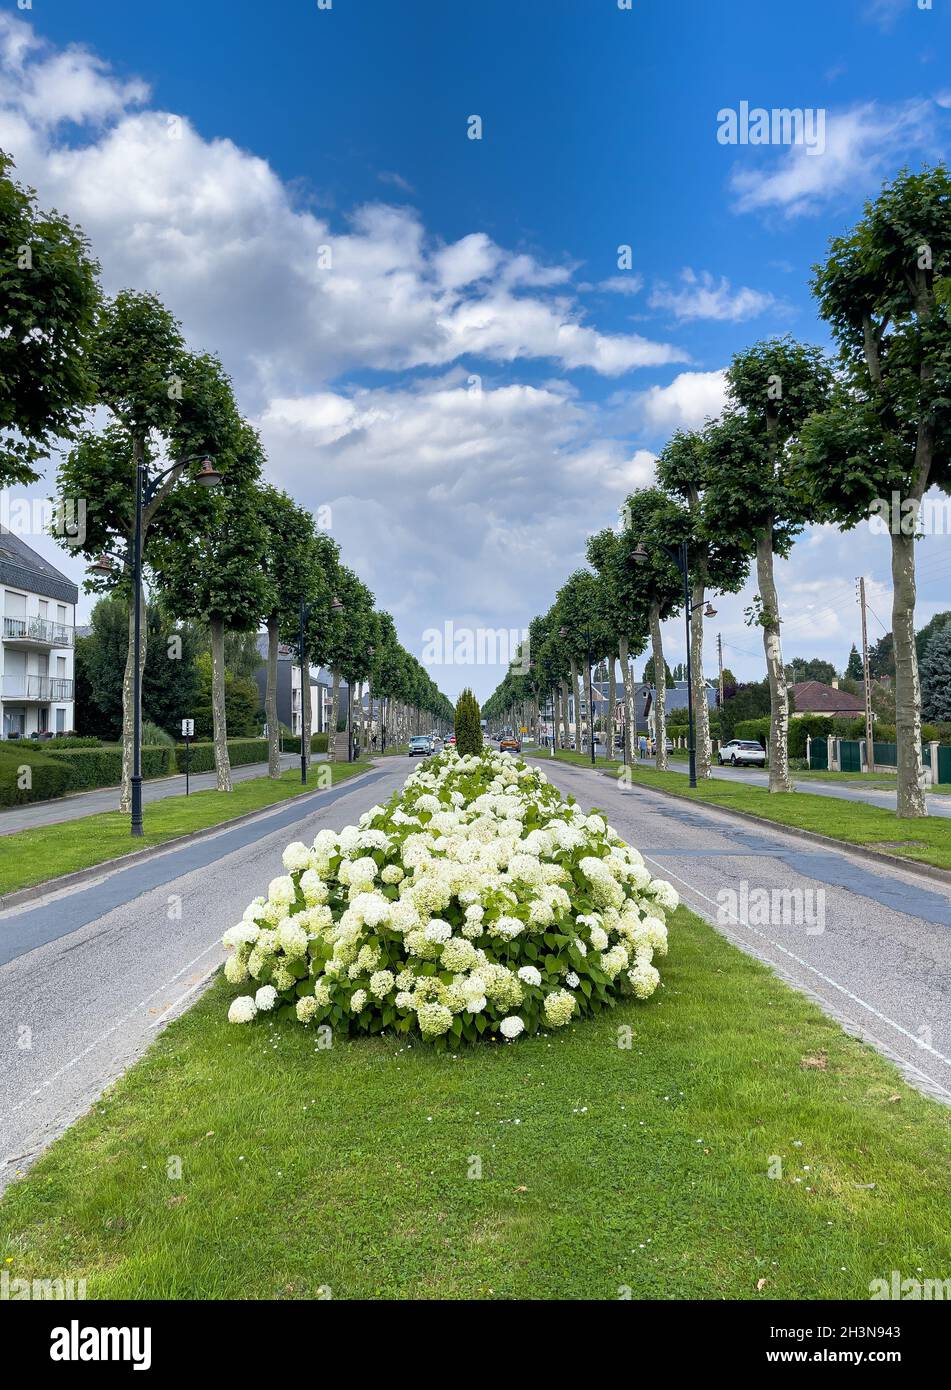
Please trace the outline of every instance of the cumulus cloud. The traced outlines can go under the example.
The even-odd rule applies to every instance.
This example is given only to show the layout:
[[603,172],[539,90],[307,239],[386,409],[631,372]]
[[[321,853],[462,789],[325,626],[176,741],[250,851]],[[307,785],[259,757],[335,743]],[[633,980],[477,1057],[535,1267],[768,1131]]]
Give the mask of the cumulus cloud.
[[[743,149],[744,162],[734,167],[730,182],[737,212],[778,211],[789,218],[818,212],[824,205],[847,194],[854,197],[856,190],[873,190],[890,168],[907,160],[909,156],[934,157],[940,153],[936,129],[937,105],[926,98],[888,106],[871,101],[841,112],[827,112],[825,149],[821,154],[808,152],[801,144],[763,153],[751,146]],[[752,168],[745,160],[757,160]]]
[[654,386],[637,398],[640,410],[648,427],[657,432],[671,432],[677,429],[699,429],[707,420],[720,416],[726,402],[726,369],[705,372],[681,372],[668,386]]
[[[142,107],[149,94],[143,83],[119,81],[96,56],[76,47],[59,52],[38,41],[25,23],[7,16],[0,20],[0,61],[5,79],[0,102],[0,145],[15,152],[20,173],[38,187],[44,200],[68,209],[89,233],[101,258],[108,289],[133,284],[157,290],[203,345],[219,346],[227,325],[227,339],[263,386],[306,363],[308,372],[327,380],[358,367],[393,371],[446,366],[466,354],[500,362],[547,357],[564,369],[590,368],[603,375],[685,360],[682,350],[632,334],[605,334],[583,320],[583,311],[569,292],[552,298],[545,291],[570,281],[571,266],[541,264],[530,255],[500,247],[483,233],[473,233],[446,247],[428,232],[417,212],[407,205],[370,204],[353,209],[338,225],[294,204],[289,191],[268,163],[225,139],[205,140],[184,118]],[[87,129],[79,140],[63,131],[64,121]]]
[[704,319],[737,322],[757,316],[775,305],[776,301],[772,294],[745,287],[732,289],[728,280],[722,276],[718,283],[708,271],[699,274],[687,267],[681,273],[679,289],[659,283],[652,292],[649,301],[650,307],[670,311],[679,322]]

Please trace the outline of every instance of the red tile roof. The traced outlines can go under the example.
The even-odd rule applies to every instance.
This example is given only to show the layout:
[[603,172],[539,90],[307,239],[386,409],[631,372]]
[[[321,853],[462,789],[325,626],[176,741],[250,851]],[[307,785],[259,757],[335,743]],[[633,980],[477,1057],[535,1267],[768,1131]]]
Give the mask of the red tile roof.
[[817,681],[807,681],[794,684],[792,688],[795,713],[826,714],[860,714],[864,712],[864,702],[858,697],[848,692]]

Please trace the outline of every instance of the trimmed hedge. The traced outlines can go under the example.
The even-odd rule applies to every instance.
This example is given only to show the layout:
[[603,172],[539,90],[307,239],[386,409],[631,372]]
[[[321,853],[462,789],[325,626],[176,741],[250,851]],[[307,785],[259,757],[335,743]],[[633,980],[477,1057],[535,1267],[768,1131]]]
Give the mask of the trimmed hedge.
[[[864,716],[848,718],[825,715],[798,715],[790,718],[788,747],[789,757],[805,759],[807,735],[813,739],[834,736],[846,739],[864,739],[866,732]],[[734,736],[742,739],[758,739],[766,749],[769,745],[770,719],[766,716],[761,718],[738,721]],[[875,721],[874,732],[876,740],[883,743],[896,742],[896,726]],[[924,724],[922,728],[922,741],[941,740],[942,730],[940,726]]]
[[[72,788],[73,773],[69,766],[37,750],[35,744],[25,746],[4,744],[0,749],[0,806],[10,806],[60,797]],[[29,787],[22,787],[18,785],[25,767],[30,768]]]
[[[87,790],[118,785],[121,781],[122,771],[122,753],[120,748],[100,747],[49,751],[50,758],[67,766],[72,773],[71,790]],[[145,746],[142,750],[142,773],[144,780],[171,775],[175,771],[173,747],[163,746]]]
[[[268,761],[268,743],[265,738],[228,740],[228,749],[232,767]],[[189,770],[191,774],[215,770],[214,742],[199,742],[190,744],[189,759]],[[176,764],[180,773],[184,771],[186,763],[186,744],[180,743],[175,746]]]
[[[324,733],[314,733],[311,737],[311,753],[326,753],[328,749],[328,735]],[[285,734],[282,740],[283,752],[288,753],[300,753],[301,745],[301,740],[300,736]]]

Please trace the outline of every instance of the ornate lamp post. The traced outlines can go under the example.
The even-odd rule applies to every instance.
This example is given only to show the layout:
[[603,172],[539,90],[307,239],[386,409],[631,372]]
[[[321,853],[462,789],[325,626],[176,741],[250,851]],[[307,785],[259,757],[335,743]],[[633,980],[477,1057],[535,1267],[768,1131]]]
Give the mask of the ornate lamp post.
[[143,835],[141,752],[142,743],[141,714],[141,643],[143,552],[143,511],[155,498],[164,480],[171,474],[200,458],[201,465],[194,479],[200,486],[211,487],[219,484],[222,476],[215,468],[210,458],[197,455],[178,460],[156,474],[150,474],[144,457],[139,459],[136,466],[135,491],[135,514],[131,561],[129,555],[119,558],[106,551],[90,568],[90,572],[102,576],[112,575],[117,561],[125,569],[131,569],[135,605],[133,627],[133,759],[131,782],[131,835],[138,838]]

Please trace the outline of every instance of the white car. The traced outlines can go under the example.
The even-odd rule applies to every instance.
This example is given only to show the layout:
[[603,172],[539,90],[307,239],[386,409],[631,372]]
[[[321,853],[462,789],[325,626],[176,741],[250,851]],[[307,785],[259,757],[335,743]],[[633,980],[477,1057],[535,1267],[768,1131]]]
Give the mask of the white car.
[[720,765],[728,764],[732,766],[750,765],[765,766],[766,760],[766,751],[757,741],[733,739],[720,747],[718,756]]

